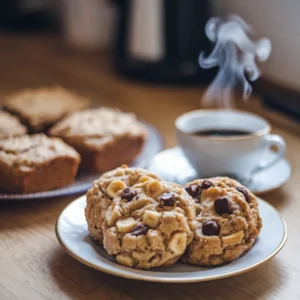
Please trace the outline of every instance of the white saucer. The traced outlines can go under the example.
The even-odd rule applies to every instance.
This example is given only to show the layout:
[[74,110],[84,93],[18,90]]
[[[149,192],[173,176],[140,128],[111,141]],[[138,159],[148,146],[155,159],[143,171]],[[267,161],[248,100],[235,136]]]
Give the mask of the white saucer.
[[[161,152],[156,155],[148,167],[148,169],[156,174],[165,180],[182,184],[188,182],[197,178],[197,173],[185,157],[182,151],[179,147],[174,147]],[[251,180],[246,186],[255,194],[261,194],[278,188],[284,184],[290,177],[292,172],[289,162],[285,159],[282,159],[272,166],[254,175]],[[271,151],[267,151],[264,157],[268,160],[274,155]]]
[[160,268],[153,271],[148,271],[133,269],[119,265],[112,258],[108,256],[103,248],[92,241],[89,234],[84,214],[84,209],[86,205],[86,197],[82,196],[67,206],[63,211],[59,217],[56,226],[56,234],[59,241],[66,251],[76,259],[85,264],[91,267],[104,272],[118,276],[138,280],[160,282],[181,283],[207,281],[228,277],[246,272],[251,270],[272,258],[276,254],[281,250],[285,243],[287,238],[287,229],[284,221],[273,207],[263,200],[259,200],[259,206],[260,212],[263,222],[263,227],[259,237],[251,250],[244,256],[229,264],[218,267],[210,268],[201,267],[178,263],[170,267]]

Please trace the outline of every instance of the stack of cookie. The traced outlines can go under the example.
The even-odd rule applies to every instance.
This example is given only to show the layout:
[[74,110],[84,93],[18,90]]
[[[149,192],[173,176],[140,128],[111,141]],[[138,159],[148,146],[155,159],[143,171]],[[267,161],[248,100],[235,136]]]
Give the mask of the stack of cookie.
[[73,182],[79,168],[85,172],[95,172],[102,173],[116,167],[122,163],[131,163],[139,154],[146,140],[146,130],[142,124],[138,122],[135,115],[110,108],[87,109],[89,103],[88,99],[77,94],[66,90],[60,87],[52,88],[28,89],[8,96],[3,104],[4,111],[0,111],[0,192],[27,193],[45,191],[63,187]]
[[183,262],[196,265],[213,266],[230,262],[239,257],[251,248],[257,237],[262,226],[261,219],[259,215],[257,199],[248,189],[236,181],[225,177],[218,177],[207,179],[199,179],[187,184],[183,187],[177,184],[160,180],[156,175],[142,169],[128,167],[125,165],[105,174],[97,180],[87,194],[87,204],[85,212],[89,230],[93,239],[104,246],[109,255],[114,256],[119,264],[130,267],[144,269],[172,265],[181,258]]

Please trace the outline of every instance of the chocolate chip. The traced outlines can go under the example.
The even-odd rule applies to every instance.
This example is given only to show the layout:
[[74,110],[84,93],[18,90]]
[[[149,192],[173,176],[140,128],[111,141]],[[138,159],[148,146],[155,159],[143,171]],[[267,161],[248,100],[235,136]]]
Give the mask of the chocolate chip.
[[128,187],[124,189],[121,193],[121,198],[124,199],[131,201],[137,194],[138,193],[134,190]]
[[218,236],[220,231],[220,227],[219,227],[218,223],[212,220],[208,220],[203,223],[202,229],[202,233],[207,236]]
[[216,212],[220,215],[225,214],[232,214],[232,209],[229,200],[226,198],[221,198],[214,201],[214,208]]
[[241,187],[237,187],[236,190],[243,194],[245,198],[245,199],[249,204],[249,196],[248,192],[245,188]]
[[174,205],[176,201],[175,196],[173,192],[167,192],[169,193],[165,193],[160,196],[160,200],[162,201],[165,206],[172,206]]
[[149,229],[146,225],[140,224],[138,225],[132,230],[131,234],[135,236],[137,236],[147,233],[148,229]]
[[209,189],[209,188],[214,186],[212,182],[206,179],[201,183],[200,188],[203,189]]
[[193,184],[189,186],[185,188],[185,189],[189,195],[193,197],[193,198],[197,198],[200,193],[200,187],[197,185]]

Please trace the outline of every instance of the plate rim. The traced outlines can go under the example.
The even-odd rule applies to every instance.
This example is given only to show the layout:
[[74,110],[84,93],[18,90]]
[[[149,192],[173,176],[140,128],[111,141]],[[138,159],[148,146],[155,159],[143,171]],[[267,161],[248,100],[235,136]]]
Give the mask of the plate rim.
[[[151,282],[168,283],[188,283],[203,282],[221,279],[226,278],[245,273],[254,269],[262,265],[267,262],[277,254],[284,246],[287,240],[288,234],[287,225],[284,219],[281,215],[276,208],[266,201],[258,197],[258,200],[263,202],[278,215],[283,225],[284,230],[284,234],[281,241],[277,247],[272,253],[262,260],[252,265],[237,271],[232,271],[225,274],[217,275],[213,275],[202,278],[165,278],[151,277],[138,274],[135,275],[133,274],[120,273],[94,264],[82,258],[69,249],[68,248],[60,236],[58,228],[58,224],[63,214],[74,202],[79,201],[86,197],[86,195],[81,196],[70,203],[62,210],[57,219],[55,226],[55,233],[58,240],[60,244],[67,253],[78,261],[89,267],[108,274],[120,277],[134,280]],[[123,268],[129,268],[119,265],[117,266]]]

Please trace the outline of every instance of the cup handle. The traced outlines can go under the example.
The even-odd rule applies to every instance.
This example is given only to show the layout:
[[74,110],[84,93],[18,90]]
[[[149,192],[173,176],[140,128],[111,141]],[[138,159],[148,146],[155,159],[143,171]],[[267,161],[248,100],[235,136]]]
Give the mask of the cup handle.
[[286,148],[286,144],[284,140],[281,136],[274,134],[270,134],[265,137],[265,148],[270,148],[271,146],[275,146],[278,150],[275,157],[267,161],[263,161],[259,162],[259,163],[252,174],[254,174],[261,171],[266,168],[270,167],[273,165],[285,155]]

